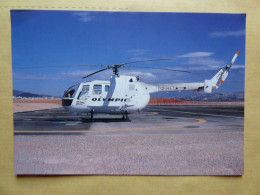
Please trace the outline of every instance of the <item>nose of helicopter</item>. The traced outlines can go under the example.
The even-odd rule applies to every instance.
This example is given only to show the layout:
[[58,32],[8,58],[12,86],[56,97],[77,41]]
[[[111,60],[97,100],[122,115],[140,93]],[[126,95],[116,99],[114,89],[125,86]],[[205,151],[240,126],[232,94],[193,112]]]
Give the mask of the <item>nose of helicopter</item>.
[[69,98],[63,98],[62,101],[62,106],[65,107],[71,106],[73,99]]
[[62,105],[65,110],[71,113],[74,113],[75,111],[75,110],[72,105],[73,99],[63,98],[62,101]]

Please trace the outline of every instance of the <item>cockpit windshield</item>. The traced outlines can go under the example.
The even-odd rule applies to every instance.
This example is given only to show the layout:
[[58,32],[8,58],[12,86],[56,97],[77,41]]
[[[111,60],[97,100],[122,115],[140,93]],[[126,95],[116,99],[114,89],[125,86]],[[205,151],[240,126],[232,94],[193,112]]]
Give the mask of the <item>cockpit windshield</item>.
[[74,98],[75,95],[78,89],[79,85],[77,84],[78,85],[74,85],[68,88],[64,93],[63,97],[68,98]]

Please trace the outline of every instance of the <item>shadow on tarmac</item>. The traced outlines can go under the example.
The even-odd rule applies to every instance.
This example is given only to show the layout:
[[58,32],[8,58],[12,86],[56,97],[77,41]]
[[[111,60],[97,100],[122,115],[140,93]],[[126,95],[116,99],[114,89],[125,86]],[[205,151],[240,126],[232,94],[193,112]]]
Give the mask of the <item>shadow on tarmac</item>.
[[81,118],[81,120],[79,121],[86,123],[97,123],[101,122],[106,123],[117,122],[121,122],[119,123],[124,122],[130,122],[132,121],[128,118],[129,119],[115,118],[93,118],[95,119],[87,118]]

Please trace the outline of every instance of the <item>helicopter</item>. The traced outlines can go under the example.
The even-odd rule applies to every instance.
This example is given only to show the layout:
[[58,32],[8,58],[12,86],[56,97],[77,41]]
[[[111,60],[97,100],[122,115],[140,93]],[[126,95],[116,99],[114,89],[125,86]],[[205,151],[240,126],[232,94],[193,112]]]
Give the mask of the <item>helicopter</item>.
[[[85,66],[100,66],[105,68],[84,76],[82,79],[84,79],[100,72],[111,69],[113,72],[110,81],[96,80],[89,82],[85,82],[69,87],[64,93],[62,100],[62,106],[68,111],[74,113],[86,114],[91,116],[91,120],[95,114],[101,114],[122,115],[122,119],[127,119],[129,114],[139,112],[148,105],[150,98],[150,94],[154,93],[169,92],[194,91],[203,91],[206,93],[211,93],[213,89],[218,89],[224,82],[228,75],[230,69],[238,56],[239,52],[237,51],[233,57],[230,64],[221,69],[209,80],[204,80],[204,82],[184,83],[156,84],[149,84],[141,82],[138,76],[120,75],[119,70],[120,68],[135,67],[129,64],[148,61],[171,60],[169,59],[160,59],[142,60],[112,65],[82,65]],[[143,67],[138,66],[138,68],[147,68],[183,72],[190,72],[188,71],[176,70],[167,68]]]

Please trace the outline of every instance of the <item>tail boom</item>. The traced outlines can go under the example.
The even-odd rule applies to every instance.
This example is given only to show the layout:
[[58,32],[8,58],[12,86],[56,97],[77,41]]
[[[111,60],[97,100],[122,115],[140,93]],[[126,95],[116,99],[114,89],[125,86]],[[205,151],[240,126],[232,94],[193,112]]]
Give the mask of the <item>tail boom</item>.
[[205,93],[211,93],[213,89],[218,89],[220,85],[222,85],[227,77],[228,75],[228,73],[231,67],[235,61],[239,53],[238,51],[237,51],[231,61],[231,64],[226,66],[220,70],[219,70],[217,74],[209,80],[205,80],[203,84],[203,82],[199,83],[176,83],[166,84],[150,85],[150,93],[170,92],[190,91],[199,91],[204,90]]

